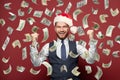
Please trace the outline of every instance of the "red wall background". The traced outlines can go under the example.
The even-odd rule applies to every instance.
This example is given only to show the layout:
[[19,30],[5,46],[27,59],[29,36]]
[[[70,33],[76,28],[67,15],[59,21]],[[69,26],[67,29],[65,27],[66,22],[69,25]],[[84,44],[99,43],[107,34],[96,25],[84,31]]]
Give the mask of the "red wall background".
[[[56,10],[61,10],[63,13],[66,8],[69,2],[73,3],[72,4],[72,8],[70,10],[69,14],[72,15],[75,10],[78,9],[76,6],[77,2],[82,1],[80,0],[63,0],[64,4],[63,6],[57,7],[56,8],[57,3],[58,5],[57,0],[47,0],[47,5],[42,5],[41,0],[37,0],[37,4],[35,4],[31,1],[33,0],[25,0],[28,4],[29,2],[29,6],[25,8],[21,7],[21,4],[22,0],[0,0],[0,19],[4,19],[6,23],[5,24],[3,27],[0,23],[0,46],[1,47],[2,47],[5,40],[7,36],[10,37],[10,41],[7,46],[4,52],[2,49],[2,48],[0,48],[0,75],[0,80],[49,80],[49,76],[45,75],[47,74],[47,70],[43,65],[39,67],[34,67],[31,62],[29,52],[30,52],[29,48],[29,44],[30,46],[31,42],[23,42],[23,39],[25,39],[25,35],[24,34],[28,33],[32,34],[31,30],[33,26],[39,26],[38,34],[39,32],[39,39],[38,39],[40,46],[39,51],[43,45],[48,42],[52,41],[56,37],[53,30],[54,30],[53,24],[52,23],[49,27],[45,25],[40,23],[40,22],[44,16],[52,22],[55,15]],[[85,33],[85,35],[81,36],[78,36],[78,34],[75,34],[76,40],[80,40],[81,39],[87,42],[88,42],[88,36],[86,36],[87,29],[93,29],[94,24],[93,23],[93,22],[97,22],[100,26],[101,27],[97,30],[94,30],[95,33],[94,38],[99,41],[98,42],[97,46],[98,52],[100,56],[100,61],[95,63],[95,64],[90,65],[92,67],[92,72],[91,74],[87,74],[84,67],[86,66],[84,65],[89,65],[85,61],[80,58],[79,65],[80,63],[80,69],[81,73],[80,78],[81,76],[81,80],[96,80],[94,77],[97,71],[97,67],[95,66],[99,66],[102,69],[103,73],[102,78],[101,76],[100,80],[112,80],[112,79],[116,80],[120,80],[120,74],[119,76],[120,68],[120,57],[117,58],[113,57],[112,53],[115,51],[120,51],[120,45],[120,44],[115,41],[115,37],[119,35],[120,37],[120,13],[117,15],[113,17],[111,14],[110,10],[111,8],[114,10],[118,8],[119,12],[120,10],[120,1],[118,0],[109,0],[109,6],[106,10],[104,7],[104,0],[98,0],[99,4],[94,4],[93,1],[95,0],[88,0],[88,4],[80,8],[82,11],[82,13],[77,16],[77,21],[74,20],[74,25],[77,26],[83,26],[82,21],[83,17],[87,14],[90,14],[89,18],[88,16],[88,21],[89,27],[86,29],[84,29]],[[34,22],[31,26],[26,20],[26,23],[24,29],[21,31],[17,31],[16,29],[18,26],[20,18],[21,19],[25,20],[29,17],[33,17],[34,18],[36,22]],[[106,32],[106,31],[109,25],[114,25],[115,27],[112,33],[112,36],[110,37],[104,36],[104,38],[102,39],[98,39],[96,35],[100,30],[105,36]],[[43,34],[42,29],[44,28],[48,28],[49,32],[49,37],[46,42],[41,42],[43,38]],[[51,11],[54,7],[55,9],[55,10],[51,17],[48,16],[44,13],[46,8],[50,9]],[[34,17],[33,14],[35,10],[38,10],[43,11],[41,18]],[[102,14],[107,14],[108,16],[106,19],[107,22],[105,23],[101,23],[99,16]],[[19,40],[21,44],[21,48],[17,47],[13,48],[12,46],[12,42],[18,39]],[[25,46],[27,49],[27,59],[23,60],[22,59],[22,50]],[[41,71],[38,75],[34,75],[29,72],[29,70],[32,68],[36,70],[41,70]],[[7,75],[3,74],[3,70],[6,70],[9,66],[10,64],[12,67],[12,71],[8,74]],[[112,65],[108,68],[104,68],[102,67],[102,63],[108,63],[111,59],[112,61]],[[10,21],[9,19],[10,15],[9,12],[11,12],[15,14],[17,16],[15,20],[14,21]],[[106,48],[110,49],[111,51],[109,56],[104,55],[102,51],[103,49],[107,49]],[[17,66],[23,66],[25,67],[25,71],[23,72],[18,72],[16,69]],[[10,10],[6,10],[4,7],[4,4],[9,2],[11,3],[10,7],[12,8]],[[7,30],[8,26],[10,26],[14,29],[12,34],[10,35],[9,35]],[[20,9],[25,12],[25,15],[23,16],[18,16],[18,9]],[[107,46],[107,40],[113,40],[114,47],[110,47],[108,44]],[[8,58],[10,57],[10,60],[7,62],[9,63],[4,63],[2,60],[3,57]],[[97,15],[92,14],[92,8],[97,9],[98,9],[98,11]],[[28,15],[27,11],[29,7],[32,7],[33,9],[31,13],[29,14]],[[102,41],[103,42],[104,42],[102,49],[99,49],[98,47]],[[120,52],[117,54],[119,55]]]

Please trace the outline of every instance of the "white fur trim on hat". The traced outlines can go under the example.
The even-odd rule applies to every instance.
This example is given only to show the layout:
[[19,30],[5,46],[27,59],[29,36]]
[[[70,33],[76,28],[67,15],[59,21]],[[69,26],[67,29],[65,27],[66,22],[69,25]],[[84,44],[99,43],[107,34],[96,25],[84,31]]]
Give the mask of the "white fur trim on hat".
[[59,15],[55,17],[54,20],[53,24],[55,25],[56,22],[64,22],[70,26],[70,28],[73,24],[72,19],[66,17],[66,16]]

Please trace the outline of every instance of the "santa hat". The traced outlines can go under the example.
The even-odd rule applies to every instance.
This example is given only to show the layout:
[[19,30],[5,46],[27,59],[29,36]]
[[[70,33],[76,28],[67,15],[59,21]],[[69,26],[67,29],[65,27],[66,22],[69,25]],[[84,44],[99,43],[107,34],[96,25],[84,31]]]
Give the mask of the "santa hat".
[[55,23],[58,22],[64,22],[70,26],[70,28],[73,24],[72,18],[70,17],[71,16],[65,13],[60,13],[62,14],[58,14],[54,19],[54,22],[53,23],[55,27]]

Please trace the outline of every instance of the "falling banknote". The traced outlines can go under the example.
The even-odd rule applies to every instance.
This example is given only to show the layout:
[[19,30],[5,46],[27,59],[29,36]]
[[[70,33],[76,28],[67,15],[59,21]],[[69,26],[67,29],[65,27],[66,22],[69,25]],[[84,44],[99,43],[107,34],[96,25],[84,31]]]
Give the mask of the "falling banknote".
[[43,29],[44,37],[42,41],[43,42],[44,42],[48,39],[49,35],[49,33],[48,28],[45,28]]
[[31,67],[30,72],[31,74],[35,75],[39,74],[41,70],[35,70],[32,68]]
[[103,73],[102,69],[98,66],[97,67],[97,71],[94,77],[98,80],[100,80],[101,76],[102,78]]
[[3,71],[4,74],[6,75],[11,73],[12,69],[11,65],[9,65],[8,69],[4,70]]

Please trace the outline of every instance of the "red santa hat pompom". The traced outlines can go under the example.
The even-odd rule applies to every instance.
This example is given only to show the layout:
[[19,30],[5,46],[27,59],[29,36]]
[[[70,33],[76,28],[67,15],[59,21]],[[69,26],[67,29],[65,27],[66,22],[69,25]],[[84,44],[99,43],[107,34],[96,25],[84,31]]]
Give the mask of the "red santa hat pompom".
[[60,13],[62,14],[58,14],[54,19],[53,25],[55,25],[56,22],[64,22],[70,26],[70,27],[73,26],[73,22],[71,16],[70,15],[65,13]]

